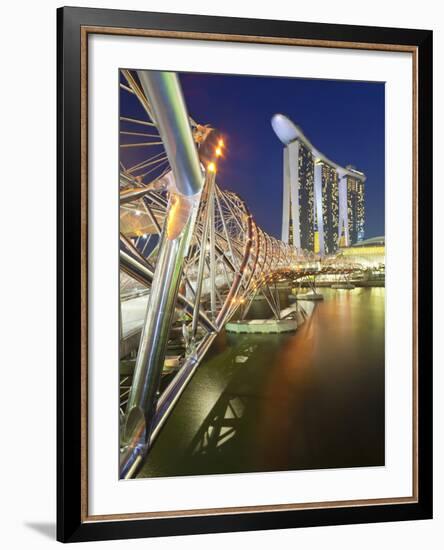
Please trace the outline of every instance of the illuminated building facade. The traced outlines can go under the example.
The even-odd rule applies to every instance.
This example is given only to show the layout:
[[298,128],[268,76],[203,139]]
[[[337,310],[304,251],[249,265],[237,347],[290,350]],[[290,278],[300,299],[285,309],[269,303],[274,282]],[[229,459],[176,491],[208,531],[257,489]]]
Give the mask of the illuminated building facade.
[[364,183],[362,179],[350,176],[347,176],[347,206],[348,222],[350,241],[350,245],[364,240],[364,219],[365,215],[364,196]]
[[364,189],[365,175],[350,166],[343,168],[327,158],[312,145],[298,127],[284,115],[278,114],[272,117],[272,127],[279,138],[284,144],[284,175],[282,232],[281,239],[299,249],[313,251],[322,255],[332,254],[341,246],[347,246],[363,240],[365,215]]
[[340,249],[340,253],[342,257],[349,259],[361,265],[365,268],[380,268],[385,265],[385,237],[375,237],[370,239],[360,241],[349,247]]
[[309,148],[299,141],[294,141],[284,148],[284,173],[283,228],[285,227],[286,242],[295,246],[299,249],[313,250],[314,244],[314,189],[313,156]]
[[300,247],[303,249],[312,250],[314,246],[314,175],[313,170],[314,164],[312,152],[300,142],[299,147],[298,165],[299,183],[298,187],[299,191],[298,201],[299,203],[299,219]]
[[334,253],[338,247],[339,233],[338,235],[339,215],[338,186],[338,174],[335,168],[329,164],[324,162],[320,162],[321,170],[321,189],[322,205],[320,215],[322,216],[323,224],[323,236],[324,254]]

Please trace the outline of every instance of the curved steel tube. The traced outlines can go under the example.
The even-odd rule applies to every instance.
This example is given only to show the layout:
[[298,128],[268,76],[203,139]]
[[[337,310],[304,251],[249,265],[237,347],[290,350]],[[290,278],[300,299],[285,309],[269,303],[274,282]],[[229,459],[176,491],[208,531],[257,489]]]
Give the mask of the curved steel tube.
[[191,196],[200,192],[202,188],[202,176],[185,103],[179,81],[176,73],[161,71],[138,71],[138,76],[143,89],[153,108],[157,126],[169,160],[175,178],[177,189],[182,195]]
[[167,343],[182,275],[183,261],[187,253],[199,205],[203,181],[199,160],[189,124],[189,120],[177,75],[173,73],[150,71],[139,71],[138,75],[145,93],[153,110],[159,132],[169,158],[174,178],[175,188],[170,190],[168,207],[160,239],[158,256],[135,366],[133,383],[130,390],[122,435],[123,441],[123,451],[121,455],[121,476],[126,476],[137,456],[144,453],[149,444],[157,404],[159,383],[164,364]]

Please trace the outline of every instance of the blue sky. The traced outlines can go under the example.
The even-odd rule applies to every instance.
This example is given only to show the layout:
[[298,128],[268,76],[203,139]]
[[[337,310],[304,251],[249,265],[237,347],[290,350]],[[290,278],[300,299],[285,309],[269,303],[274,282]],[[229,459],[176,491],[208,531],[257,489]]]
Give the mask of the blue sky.
[[276,236],[280,236],[282,209],[282,164],[283,146],[272,130],[270,121],[273,114],[279,112],[285,114],[301,127],[308,139],[329,158],[341,165],[351,164],[367,174],[366,191],[366,237],[384,235],[384,83],[361,82],[185,73],[181,73],[180,77],[189,113],[199,123],[208,123],[219,130],[225,136],[228,150],[226,158],[220,162],[218,173],[218,183],[221,187],[236,191],[245,199],[257,222],[267,231]]

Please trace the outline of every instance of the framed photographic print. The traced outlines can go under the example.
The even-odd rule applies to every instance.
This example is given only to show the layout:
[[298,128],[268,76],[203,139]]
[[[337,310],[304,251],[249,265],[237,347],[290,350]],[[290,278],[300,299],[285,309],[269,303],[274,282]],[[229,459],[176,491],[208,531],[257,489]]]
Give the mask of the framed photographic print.
[[432,31],[76,8],[58,9],[58,539],[63,542],[432,518]]

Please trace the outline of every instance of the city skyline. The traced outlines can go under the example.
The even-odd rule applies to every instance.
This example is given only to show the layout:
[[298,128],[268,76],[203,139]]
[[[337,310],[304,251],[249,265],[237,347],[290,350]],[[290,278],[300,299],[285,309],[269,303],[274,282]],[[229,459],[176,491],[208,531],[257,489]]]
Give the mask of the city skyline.
[[[218,164],[218,181],[220,186],[234,191],[247,201],[256,220],[272,235],[281,238],[283,178],[282,145],[272,130],[271,119],[275,113],[284,113],[303,129],[304,133],[326,156],[342,166],[353,165],[367,175],[365,203],[366,203],[365,238],[384,235],[384,83],[375,83],[287,78],[189,73],[181,73],[180,78],[189,113],[199,124],[210,124],[224,135],[227,146],[227,156]],[[275,193],[264,192],[275,188]]]

